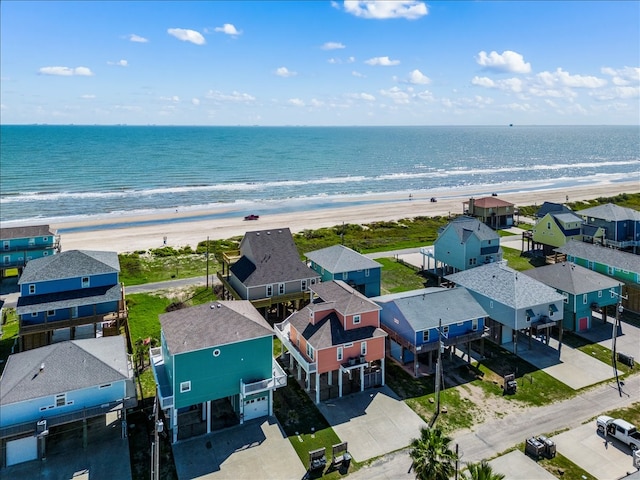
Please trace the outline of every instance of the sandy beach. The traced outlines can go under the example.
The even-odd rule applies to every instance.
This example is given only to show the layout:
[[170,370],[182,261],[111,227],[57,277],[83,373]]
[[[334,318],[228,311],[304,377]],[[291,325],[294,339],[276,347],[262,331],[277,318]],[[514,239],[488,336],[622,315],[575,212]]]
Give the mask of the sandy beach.
[[[364,224],[376,221],[389,221],[420,216],[454,215],[463,213],[463,202],[472,197],[479,198],[487,194],[486,190],[481,191],[471,187],[465,190],[447,191],[430,191],[428,195],[414,195],[410,198],[379,197],[378,203],[360,205],[354,197],[354,205],[295,212],[261,215],[258,221],[244,221],[243,216],[211,219],[211,212],[205,210],[138,217],[119,217],[115,219],[52,224],[52,228],[59,230],[63,250],[79,249],[116,251],[120,253],[162,247],[166,236],[166,244],[173,247],[191,246],[195,248],[199,242],[208,239],[224,239],[244,235],[246,231],[288,228],[294,233],[309,229],[335,226],[343,223]],[[501,192],[497,188],[498,197],[517,206],[540,205],[545,201],[560,203],[567,201],[589,200],[601,197],[610,197],[622,193],[640,193],[640,181],[630,181],[617,183],[534,190],[515,193]],[[142,226],[132,226],[132,224],[150,221],[154,223]],[[65,229],[83,229],[79,231],[64,232]],[[429,201],[433,195],[437,198],[437,202]]]

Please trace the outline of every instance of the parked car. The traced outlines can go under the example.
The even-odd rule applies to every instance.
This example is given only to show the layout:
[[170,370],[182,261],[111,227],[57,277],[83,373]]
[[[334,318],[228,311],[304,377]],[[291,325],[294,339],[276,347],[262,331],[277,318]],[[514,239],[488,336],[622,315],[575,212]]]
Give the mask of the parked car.
[[629,446],[634,452],[640,449],[640,434],[634,425],[622,419],[617,419],[607,416],[599,416],[597,419],[597,429],[599,433],[605,436],[616,438]]

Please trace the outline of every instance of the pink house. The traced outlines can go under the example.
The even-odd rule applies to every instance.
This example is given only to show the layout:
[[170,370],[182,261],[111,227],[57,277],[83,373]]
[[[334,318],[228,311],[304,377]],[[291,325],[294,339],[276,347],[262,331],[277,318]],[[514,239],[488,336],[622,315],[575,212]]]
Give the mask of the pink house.
[[379,306],[342,281],[331,281],[310,286],[311,300],[307,306],[291,315],[283,322],[275,325],[276,336],[282,341],[284,358],[286,349],[288,353],[290,370],[296,370],[298,380],[302,380],[303,372],[307,391],[314,391],[316,404],[325,399],[376,386],[384,385],[385,357],[385,333],[380,327]]

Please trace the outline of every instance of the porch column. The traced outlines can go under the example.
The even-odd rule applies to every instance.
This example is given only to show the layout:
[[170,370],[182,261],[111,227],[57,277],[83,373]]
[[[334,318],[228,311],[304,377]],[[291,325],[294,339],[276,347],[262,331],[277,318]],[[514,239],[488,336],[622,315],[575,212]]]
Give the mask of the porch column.
[[268,398],[269,404],[269,416],[273,416],[273,390],[269,390],[269,400]]
[[299,363],[297,366],[297,380],[300,381],[301,379],[301,366]]
[[328,374],[328,385],[332,385],[332,377],[333,371],[329,371]]
[[316,372],[315,376],[316,400],[316,404],[319,404],[320,402],[320,373],[318,372]]
[[201,421],[205,421],[208,418],[207,413],[207,402],[202,402],[201,407]]
[[360,390],[361,392],[364,391],[364,365],[359,368],[360,372],[360,381],[361,385]]
[[343,381],[343,374],[341,370],[339,370],[338,373],[338,381],[339,391],[339,395],[340,399],[342,397]]
[[382,382],[382,386],[385,386],[385,358],[384,356],[381,360],[381,364]]
[[86,419],[83,419],[82,423],[83,437],[83,448],[86,449],[87,447],[88,440],[87,421]]
[[206,402],[206,411],[207,429],[207,434],[211,433],[211,402],[210,400]]
[[176,443],[178,439],[178,419],[177,408],[174,406],[171,411],[172,422],[171,422],[173,425],[172,429],[173,433],[173,442],[171,443]]

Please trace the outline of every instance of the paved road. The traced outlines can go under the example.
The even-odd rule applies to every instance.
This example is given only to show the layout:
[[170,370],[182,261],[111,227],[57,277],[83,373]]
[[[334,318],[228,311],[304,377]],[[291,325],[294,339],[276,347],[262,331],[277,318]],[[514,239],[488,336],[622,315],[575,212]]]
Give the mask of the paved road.
[[[640,400],[640,374],[627,378],[624,388],[625,395],[620,396],[614,383],[608,383],[589,390],[577,397],[547,406],[528,409],[520,413],[513,413],[502,418],[488,421],[478,426],[472,431],[462,431],[454,435],[454,442],[459,445],[463,463],[474,462],[490,458],[532,436],[580,426],[606,410],[627,406]],[[408,470],[411,464],[407,449],[382,457],[367,467],[363,468],[348,477],[356,480],[361,479],[392,480],[415,477]]]

